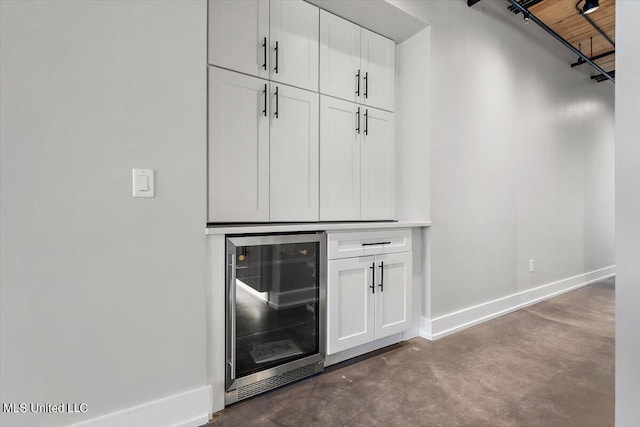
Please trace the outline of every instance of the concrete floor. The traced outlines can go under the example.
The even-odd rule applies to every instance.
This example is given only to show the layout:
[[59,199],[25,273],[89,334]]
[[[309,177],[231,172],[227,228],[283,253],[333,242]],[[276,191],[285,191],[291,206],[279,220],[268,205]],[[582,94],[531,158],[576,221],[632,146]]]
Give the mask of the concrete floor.
[[405,426],[564,426],[596,427],[613,426],[614,412],[614,295],[615,283],[613,278],[563,295],[433,342],[416,338],[354,363],[344,362],[316,376],[233,405],[214,415],[210,425],[233,426]]

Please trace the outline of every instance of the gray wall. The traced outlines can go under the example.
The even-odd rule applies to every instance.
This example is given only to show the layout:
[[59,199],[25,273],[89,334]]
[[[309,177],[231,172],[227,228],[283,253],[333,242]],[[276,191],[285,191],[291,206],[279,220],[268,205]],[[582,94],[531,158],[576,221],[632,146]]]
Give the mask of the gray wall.
[[[1,144],[1,372],[0,391],[3,402],[87,402],[89,411],[86,415],[1,416],[0,424],[9,426],[65,425],[205,385],[205,315],[206,127],[206,1],[5,1],[0,2]],[[156,169],[156,199],[132,199],[131,169],[135,167]]]
[[640,418],[640,327],[640,236],[640,82],[638,78],[640,74],[640,3],[635,0],[618,0],[616,4],[616,114],[616,247],[617,269],[616,292],[616,427],[636,427]]
[[[568,67],[575,57],[535,25],[524,25],[521,16],[513,17],[502,0],[486,0],[469,9],[464,0],[427,1],[421,2],[398,0],[395,4],[431,24],[431,129],[430,142],[432,240],[431,315],[436,317],[535,287],[614,264],[614,90],[610,83],[593,84],[585,72]],[[529,274],[529,259],[535,259],[536,272]]]

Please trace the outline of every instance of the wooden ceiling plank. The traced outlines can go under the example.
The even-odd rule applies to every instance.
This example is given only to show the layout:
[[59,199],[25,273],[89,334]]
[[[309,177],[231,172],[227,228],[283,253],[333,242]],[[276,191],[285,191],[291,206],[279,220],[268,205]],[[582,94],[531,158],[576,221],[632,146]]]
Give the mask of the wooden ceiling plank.
[[[577,48],[580,44],[583,53],[589,56],[596,56],[614,49],[612,45],[587,21],[575,10],[576,0],[544,0],[529,8],[532,13],[562,37]],[[600,9],[588,16],[608,37],[615,41],[615,0],[600,0]],[[615,70],[615,53],[595,61],[600,66],[607,72]],[[591,44],[591,38],[593,42],[593,51]]]

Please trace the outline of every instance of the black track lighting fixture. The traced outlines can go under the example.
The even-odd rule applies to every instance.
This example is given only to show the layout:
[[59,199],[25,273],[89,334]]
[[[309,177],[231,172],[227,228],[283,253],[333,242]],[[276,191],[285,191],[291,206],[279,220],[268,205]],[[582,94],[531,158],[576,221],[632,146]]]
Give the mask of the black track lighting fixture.
[[[595,11],[600,7],[599,2],[599,0],[585,0],[585,3],[582,9],[582,13],[586,15],[591,13]],[[581,0],[577,3],[579,4],[582,0]]]

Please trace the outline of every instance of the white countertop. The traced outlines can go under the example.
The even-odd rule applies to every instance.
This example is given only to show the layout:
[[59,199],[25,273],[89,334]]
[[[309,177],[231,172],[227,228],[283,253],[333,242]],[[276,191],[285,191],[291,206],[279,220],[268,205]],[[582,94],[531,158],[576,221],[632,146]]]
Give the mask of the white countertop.
[[206,227],[206,235],[234,234],[266,233],[283,232],[347,230],[370,229],[408,228],[417,227],[431,227],[431,221],[379,221],[377,222],[332,222],[300,223],[293,223],[247,224],[243,224],[235,225],[231,224],[213,225]]

